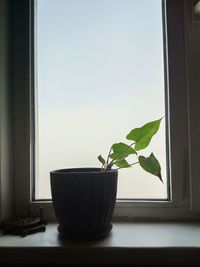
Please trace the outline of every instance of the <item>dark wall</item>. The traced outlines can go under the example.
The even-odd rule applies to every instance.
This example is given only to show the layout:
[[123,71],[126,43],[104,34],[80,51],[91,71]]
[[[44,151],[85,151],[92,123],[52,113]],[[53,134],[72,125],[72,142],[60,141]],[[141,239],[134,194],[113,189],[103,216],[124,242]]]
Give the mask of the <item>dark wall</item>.
[[11,29],[12,25],[11,20],[11,0],[0,0],[0,223],[11,216],[12,213],[13,201],[13,140],[12,135],[13,129],[13,123],[12,86],[12,38]]

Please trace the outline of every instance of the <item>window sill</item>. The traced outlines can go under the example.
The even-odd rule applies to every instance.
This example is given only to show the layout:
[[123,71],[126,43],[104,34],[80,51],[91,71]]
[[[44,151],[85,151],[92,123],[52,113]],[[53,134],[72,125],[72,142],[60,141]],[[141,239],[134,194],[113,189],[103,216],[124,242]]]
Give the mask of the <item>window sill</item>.
[[200,263],[200,223],[151,222],[142,222],[132,223],[130,222],[124,223],[114,222],[113,229],[109,236],[103,239],[96,241],[91,241],[81,242],[64,240],[59,237],[55,223],[51,223],[47,225],[46,232],[30,235],[24,238],[0,234],[0,254],[2,263]]

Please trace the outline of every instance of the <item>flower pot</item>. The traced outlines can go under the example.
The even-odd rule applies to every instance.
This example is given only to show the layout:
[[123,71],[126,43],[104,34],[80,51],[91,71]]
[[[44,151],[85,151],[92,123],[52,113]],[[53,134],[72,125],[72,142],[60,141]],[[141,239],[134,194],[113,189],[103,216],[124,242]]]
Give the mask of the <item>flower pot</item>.
[[112,217],[116,200],[117,180],[118,172],[114,170],[103,172],[98,168],[76,168],[72,169],[65,169],[53,171],[50,173],[52,198],[54,210],[59,224],[58,230],[61,234],[70,239],[85,240],[95,239],[107,235],[112,228],[110,221]]

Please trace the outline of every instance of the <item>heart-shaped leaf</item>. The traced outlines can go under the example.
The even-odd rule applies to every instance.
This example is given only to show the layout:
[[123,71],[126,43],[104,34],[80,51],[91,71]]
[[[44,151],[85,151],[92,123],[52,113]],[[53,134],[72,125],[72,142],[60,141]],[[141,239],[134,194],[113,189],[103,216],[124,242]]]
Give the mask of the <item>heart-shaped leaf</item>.
[[124,159],[121,160],[119,160],[114,163],[117,167],[122,168],[127,168],[132,166]]
[[98,159],[103,165],[106,163],[106,162],[104,158],[100,155],[99,154]]
[[137,153],[133,148],[128,145],[124,143],[120,143],[122,142],[113,144],[112,148],[113,152],[110,156],[111,159],[116,160],[120,160],[125,158],[132,154],[137,154]]
[[162,117],[161,119],[153,121],[150,122],[139,128],[136,128],[132,130],[131,131],[126,137],[128,140],[132,140],[135,141],[135,150],[139,151],[147,147],[149,144],[152,138],[157,132],[160,126],[160,121],[161,123]]
[[159,178],[163,183],[162,179],[161,174],[161,169],[160,165],[158,161],[152,152],[151,155],[148,157],[140,156],[138,157],[140,166],[146,171],[158,177],[159,177]]

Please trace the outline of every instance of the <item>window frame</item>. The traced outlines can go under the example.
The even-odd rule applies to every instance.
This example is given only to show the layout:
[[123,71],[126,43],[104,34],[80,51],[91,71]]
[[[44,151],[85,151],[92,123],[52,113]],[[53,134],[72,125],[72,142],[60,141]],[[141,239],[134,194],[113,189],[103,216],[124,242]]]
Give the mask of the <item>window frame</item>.
[[[163,18],[167,33],[164,37],[165,45],[165,58],[166,64],[165,68],[166,104],[168,115],[168,123],[167,136],[169,136],[169,155],[170,177],[171,188],[170,190],[171,200],[156,201],[136,200],[129,201],[117,200],[113,218],[115,220],[155,220],[182,219],[180,220],[198,219],[198,211],[200,207],[194,208],[194,204],[199,201],[197,194],[200,190],[196,194],[195,187],[197,178],[192,176],[191,165],[191,137],[194,130],[190,128],[192,115],[190,108],[192,104],[189,92],[189,70],[192,64],[188,65],[190,54],[188,42],[188,31],[192,24],[192,9],[194,1],[180,0],[162,0],[163,8],[167,17]],[[33,201],[31,192],[34,186],[31,177],[34,175],[33,160],[35,149],[33,116],[34,112],[34,55],[34,10],[35,0],[15,1],[13,7],[13,19],[14,39],[15,41],[13,63],[14,71],[14,136],[15,150],[14,154],[15,184],[15,215],[26,214],[28,204],[30,207],[31,213],[35,214],[39,213],[39,206],[43,205],[44,211],[44,215],[50,220],[55,220],[53,209],[51,201]],[[174,104],[179,100],[179,105]],[[194,195],[198,200],[193,200]],[[195,172],[195,166],[192,166]],[[188,7],[191,12],[188,12]],[[195,152],[195,145],[193,149]]]

